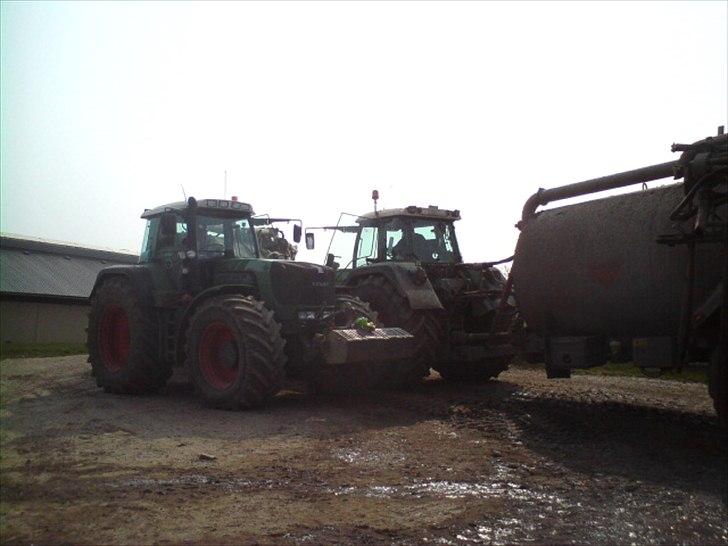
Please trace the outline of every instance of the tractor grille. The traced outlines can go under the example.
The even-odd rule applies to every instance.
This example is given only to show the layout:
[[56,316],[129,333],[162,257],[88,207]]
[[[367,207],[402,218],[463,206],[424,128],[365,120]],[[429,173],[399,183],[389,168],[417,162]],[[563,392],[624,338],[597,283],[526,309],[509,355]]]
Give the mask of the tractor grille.
[[271,278],[273,294],[278,302],[283,305],[331,305],[335,304],[334,273],[332,269],[312,264],[288,262],[276,262],[271,265]]

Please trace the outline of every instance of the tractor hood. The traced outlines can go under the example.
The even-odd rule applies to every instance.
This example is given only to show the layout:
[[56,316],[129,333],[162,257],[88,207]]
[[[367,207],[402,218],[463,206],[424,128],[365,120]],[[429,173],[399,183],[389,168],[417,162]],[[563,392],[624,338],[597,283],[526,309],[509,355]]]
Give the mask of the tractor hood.
[[334,270],[328,267],[310,263],[279,260],[253,259],[228,259],[215,261],[211,285],[215,286],[227,284],[254,286],[261,296],[272,307],[281,306],[310,306],[335,305],[335,293]]
[[315,264],[287,261],[281,261],[271,260],[270,265],[270,281],[273,293],[277,301],[284,305],[333,305],[335,301],[335,277],[333,269]]

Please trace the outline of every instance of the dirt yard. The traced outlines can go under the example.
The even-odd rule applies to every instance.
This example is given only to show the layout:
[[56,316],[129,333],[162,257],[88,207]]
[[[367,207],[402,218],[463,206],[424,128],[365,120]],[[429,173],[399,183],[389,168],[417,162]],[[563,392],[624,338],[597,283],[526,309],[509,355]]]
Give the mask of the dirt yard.
[[301,388],[284,391],[266,409],[237,413],[204,409],[181,377],[159,395],[140,397],[109,395],[96,388],[83,356],[5,361],[1,365],[1,539],[3,543],[137,544],[141,543],[386,544],[557,543],[628,544],[728,544],[727,455],[705,386],[649,379],[577,376],[570,380],[546,380],[542,370],[512,369],[495,381],[478,385],[447,384],[435,376],[407,392],[379,392],[346,397],[312,395]]

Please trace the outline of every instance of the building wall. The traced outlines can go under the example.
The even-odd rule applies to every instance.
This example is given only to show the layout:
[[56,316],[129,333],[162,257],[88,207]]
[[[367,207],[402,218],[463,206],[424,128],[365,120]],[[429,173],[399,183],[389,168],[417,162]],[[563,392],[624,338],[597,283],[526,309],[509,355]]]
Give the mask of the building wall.
[[12,300],[0,300],[0,338],[3,343],[8,342],[26,343],[37,342],[58,342],[81,343],[86,341],[87,316],[90,309],[88,305],[80,304],[56,303],[43,303]]

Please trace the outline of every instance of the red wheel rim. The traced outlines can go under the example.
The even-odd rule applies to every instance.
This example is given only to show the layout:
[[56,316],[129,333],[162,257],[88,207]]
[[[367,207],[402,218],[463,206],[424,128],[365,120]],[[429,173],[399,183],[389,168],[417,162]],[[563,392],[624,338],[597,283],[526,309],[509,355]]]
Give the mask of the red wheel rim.
[[130,338],[130,327],[128,318],[126,312],[121,306],[115,305],[110,305],[103,310],[100,323],[99,340],[100,351],[103,363],[105,368],[112,372],[117,372],[125,367],[129,356]]
[[238,349],[232,330],[225,324],[221,322],[213,322],[206,326],[202,334],[198,350],[198,359],[201,372],[208,384],[219,390],[224,390],[230,387],[235,383],[238,373]]

